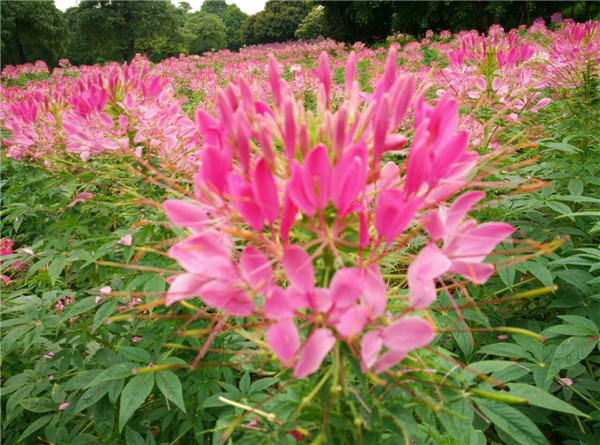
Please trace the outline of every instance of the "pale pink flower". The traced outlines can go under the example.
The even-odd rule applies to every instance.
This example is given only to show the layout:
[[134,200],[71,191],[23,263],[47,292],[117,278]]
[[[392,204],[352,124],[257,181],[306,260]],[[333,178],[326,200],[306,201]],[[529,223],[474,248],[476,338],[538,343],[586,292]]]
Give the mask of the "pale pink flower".
[[131,246],[132,244],[132,234],[128,234],[124,236],[118,241],[118,244],[121,244],[127,246]]

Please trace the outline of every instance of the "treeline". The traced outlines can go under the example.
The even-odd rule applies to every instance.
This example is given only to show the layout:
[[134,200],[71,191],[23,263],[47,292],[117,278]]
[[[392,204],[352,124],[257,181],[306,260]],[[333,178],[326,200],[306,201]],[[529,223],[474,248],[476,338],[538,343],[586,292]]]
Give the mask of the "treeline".
[[548,19],[553,12],[562,12],[563,16],[583,20],[596,16],[600,9],[598,2],[574,1],[286,1],[269,0],[259,13],[249,16],[233,4],[228,4],[223,0],[204,0],[199,11],[193,12],[189,2],[179,2],[177,6],[165,0],[129,1],[103,0],[82,0],[77,7],[70,8],[64,13],[57,9],[53,1],[1,1],[1,66],[44,60],[52,68],[60,58],[67,58],[74,64],[90,64],[98,62],[130,60],[139,52],[156,61],[178,54],[200,54],[206,51],[228,49],[234,51],[245,45],[327,37],[346,42],[362,41],[367,44],[373,44],[396,32],[419,36],[429,29],[436,31],[447,29],[455,32],[465,29],[487,30],[490,25],[496,23],[508,28],[531,23],[537,17]]

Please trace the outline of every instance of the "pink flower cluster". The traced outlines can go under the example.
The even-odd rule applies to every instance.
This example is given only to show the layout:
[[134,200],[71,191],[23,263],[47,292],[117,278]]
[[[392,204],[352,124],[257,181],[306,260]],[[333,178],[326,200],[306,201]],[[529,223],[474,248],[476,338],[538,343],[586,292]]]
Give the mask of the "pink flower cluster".
[[[242,77],[234,86],[216,92],[215,117],[198,108],[195,120],[204,142],[200,166],[194,180],[194,200],[167,200],[163,206],[172,223],[188,229],[193,235],[175,244],[168,252],[186,271],[171,282],[165,304],[197,296],[206,304],[234,317],[259,316],[267,322],[266,341],[276,356],[300,378],[316,371],[338,340],[346,343],[360,358],[364,370],[385,371],[403,359],[410,351],[428,345],[435,337],[434,325],[410,312],[426,308],[436,299],[436,281],[446,274],[458,274],[478,284],[487,281],[494,267],[482,262],[495,246],[514,230],[509,225],[497,223],[480,224],[464,218],[473,204],[484,196],[482,192],[465,192],[448,209],[444,202],[465,187],[479,157],[469,149],[467,132],[458,130],[458,104],[446,95],[433,107],[424,102],[424,91],[417,95],[413,76],[397,76],[396,51],[391,49],[384,72],[368,102],[362,100],[356,78],[356,54],[350,53],[345,66],[344,101],[336,111],[330,105],[332,75],[326,52],[319,59],[317,113],[310,112],[297,102],[290,86],[280,78],[274,57],[269,57],[269,80],[273,106],[253,99],[251,90]],[[409,296],[405,311],[396,316],[386,311],[389,290],[381,270],[382,264],[413,258],[408,269]],[[420,236],[425,246],[416,256],[408,245],[416,240],[423,225],[430,240]],[[401,167],[392,161],[381,166],[384,153],[395,153],[405,159]],[[410,127],[413,138],[407,150],[408,137],[397,132],[400,127]],[[414,122],[408,122],[407,111],[414,107]]]

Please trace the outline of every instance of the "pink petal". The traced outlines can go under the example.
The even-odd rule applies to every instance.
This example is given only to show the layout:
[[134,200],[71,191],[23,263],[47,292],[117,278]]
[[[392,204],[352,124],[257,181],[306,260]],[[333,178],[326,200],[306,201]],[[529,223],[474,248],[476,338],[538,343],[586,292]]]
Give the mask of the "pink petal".
[[450,269],[451,272],[458,274],[478,284],[483,284],[494,274],[494,267],[492,264],[473,262],[468,262],[468,258],[467,261],[454,260]]
[[205,224],[208,218],[206,212],[194,204],[183,201],[175,200],[168,200],[163,203],[163,207],[168,218],[179,226],[187,228],[193,231],[196,231]]
[[287,242],[289,239],[289,231],[295,220],[296,216],[298,210],[291,197],[290,197],[289,189],[285,194],[282,214],[280,226],[280,234],[283,241]]
[[254,310],[254,304],[248,297],[231,282],[218,280],[214,280],[202,286],[199,297],[207,304],[211,306],[222,310],[226,312],[230,315],[243,317],[251,314]]
[[300,345],[300,341],[298,331],[291,319],[283,319],[269,328],[266,335],[269,346],[281,361],[287,366],[293,365],[292,360],[296,355]]
[[404,351],[390,350],[380,356],[380,357],[376,362],[374,371],[378,374],[383,372],[387,370],[402,360],[406,356],[406,352]]
[[415,317],[407,317],[391,325],[382,332],[383,344],[391,350],[402,351],[406,352],[418,348],[428,345],[435,337],[435,332],[432,326],[425,320]]
[[263,228],[264,222],[263,212],[256,201],[253,193],[252,186],[249,182],[240,175],[231,172],[227,177],[227,182],[231,196],[230,201],[243,218],[247,222],[255,229],[260,231]]
[[470,191],[463,194],[454,201],[451,207],[447,220],[448,229],[453,230],[458,223],[463,220],[465,216],[470,210],[474,204],[485,197],[485,193],[482,191]]
[[311,260],[307,252],[300,247],[294,245],[287,248],[284,253],[283,261],[283,265],[286,276],[294,285],[306,290],[314,289],[315,285],[315,281],[314,272]]
[[272,281],[272,270],[267,256],[256,248],[252,246],[247,246],[242,253],[240,257],[240,271],[243,278],[255,289],[264,289],[269,287]]
[[370,320],[376,318],[384,313],[387,303],[387,288],[379,269],[379,267],[374,263],[370,268],[364,269],[362,274],[361,289],[362,290],[361,301],[367,310],[367,314]]
[[294,376],[299,378],[307,376],[317,371],[325,357],[333,347],[336,341],[334,336],[330,330],[325,328],[320,328],[315,330],[314,330],[304,345],[299,361],[294,372]]
[[170,286],[165,299],[165,306],[169,306],[175,302],[195,297],[199,295],[201,287],[209,281],[194,274],[182,274],[177,276],[176,276]]
[[319,144],[309,153],[304,162],[302,180],[305,192],[308,199],[315,203],[317,208],[322,209],[326,207],[331,195],[331,184],[332,170],[326,148],[323,144]]
[[277,286],[272,291],[269,296],[265,299],[264,306],[264,311],[266,319],[273,319],[288,318],[293,317],[296,305],[289,297],[290,293],[286,291]]
[[121,238],[120,239],[118,243],[126,246],[131,246],[132,244],[132,236],[131,234],[127,234]]
[[357,268],[342,268],[336,272],[331,281],[329,289],[333,303],[335,306],[336,310],[345,310],[353,305],[357,303],[358,299],[361,294],[361,271]]
[[421,309],[430,305],[436,298],[437,294],[434,280],[445,273],[450,269],[451,262],[437,246],[431,244],[423,248],[415,260],[409,266],[407,275],[409,287],[409,302],[412,308],[417,309]]
[[230,258],[229,243],[221,238],[217,232],[211,230],[205,231],[202,235],[198,235],[185,239],[171,247],[168,251],[168,256],[178,261],[181,266],[188,271],[207,276],[215,276],[214,274],[218,269],[231,264]]
[[404,231],[414,216],[422,201],[422,198],[415,198],[405,201],[403,193],[396,189],[389,189],[380,193],[377,199],[375,207],[375,226],[379,235],[385,238],[388,245],[392,243],[400,233]]
[[370,369],[373,365],[382,347],[383,343],[381,336],[379,331],[368,331],[363,337],[361,341],[361,359],[362,365],[364,370]]
[[360,306],[354,306],[342,314],[339,320],[335,325],[336,330],[343,336],[347,338],[354,337],[361,333],[367,321],[367,314],[365,308]]
[[278,217],[279,209],[278,191],[272,174],[267,162],[262,158],[256,165],[254,173],[252,187],[253,193],[263,213],[264,218],[272,224]]

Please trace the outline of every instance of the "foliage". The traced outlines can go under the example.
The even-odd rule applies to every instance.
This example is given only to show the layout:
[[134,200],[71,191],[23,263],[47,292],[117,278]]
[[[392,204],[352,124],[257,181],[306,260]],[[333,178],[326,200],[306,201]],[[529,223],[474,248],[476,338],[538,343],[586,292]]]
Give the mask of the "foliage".
[[295,38],[302,40],[309,40],[326,35],[326,23],[324,11],[322,7],[316,6],[310,12],[302,21],[295,32]]
[[187,20],[184,28],[185,32],[189,37],[188,52],[194,54],[201,54],[207,51],[224,49],[227,44],[227,31],[226,27],[216,14],[201,12],[197,12],[190,15]]
[[286,1],[268,0],[265,5],[264,10],[256,14],[253,25],[253,37],[251,40],[257,43],[286,42],[294,39],[294,34],[298,26],[309,13],[311,9],[307,2],[301,1]]
[[217,16],[224,21],[226,12],[228,7],[227,3],[223,0],[203,0],[201,7],[201,12],[213,14]]
[[20,2],[13,1],[1,3],[1,42],[2,66],[44,60],[53,67],[63,54],[65,29],[66,25],[61,12],[55,6],[53,1],[34,1]]
[[71,8],[66,16],[70,26],[70,36],[68,52],[78,54],[84,61],[113,60],[121,61],[130,60],[138,53],[143,53],[149,56],[166,51],[173,40],[179,39],[178,31],[179,25],[175,10],[170,2],[159,0],[140,2],[132,2],[85,0],[80,2],[78,8]]
[[226,26],[227,40],[227,48],[233,51],[239,50],[242,45],[242,36],[241,31],[242,25],[248,16],[247,14],[240,10],[238,6],[234,4],[227,6],[227,9],[225,10],[223,22]]
[[[64,61],[50,74],[44,62],[5,68],[2,74],[1,233],[0,263],[2,290],[2,433],[7,443],[272,443],[577,444],[599,442],[599,203],[599,23],[575,24],[556,17],[549,28],[540,23],[523,30],[429,34],[420,41],[397,35],[391,49],[348,46],[331,41],[267,45],[165,60],[155,64],[139,55],[131,64],[75,67]],[[361,234],[390,260],[379,262],[388,298],[386,312],[401,319],[409,309],[422,332],[437,332],[429,346],[412,350],[387,372],[371,368],[364,338],[381,332],[392,353],[399,319],[367,318],[365,334],[332,319],[346,297],[356,295],[356,276],[348,272],[365,252],[355,250]],[[458,178],[487,193],[465,221],[439,200],[431,201],[407,234],[407,245],[393,242],[404,212],[398,210],[408,180],[418,165],[416,193],[426,193],[452,162],[429,163],[450,148],[480,161],[476,174]],[[278,306],[279,316],[266,311],[275,294],[262,295],[269,278],[288,295],[307,296],[312,306],[292,314],[300,338],[311,338],[311,324],[336,336],[333,352],[322,356],[308,377],[280,345],[292,331],[279,319],[290,307]],[[471,269],[462,280],[448,270],[434,283],[430,266],[455,262],[463,247],[482,248],[498,231],[451,246],[451,237],[474,228],[507,228],[491,221],[509,222],[517,230],[482,264],[483,256],[461,258]],[[228,274],[210,277],[223,286],[236,277],[238,288],[183,300],[177,287],[186,275],[201,276],[223,267]],[[364,163],[376,178],[380,156],[393,181],[385,207],[386,183],[353,196]],[[280,209],[293,215],[289,239],[283,242],[280,218],[271,211],[286,198],[301,210]],[[232,291],[258,305],[248,316],[230,316]],[[337,279],[334,310],[314,308],[313,302],[327,302],[327,288],[343,270],[348,281]],[[313,247],[314,240],[337,244],[343,264]],[[298,251],[277,248],[284,245],[302,246],[314,259],[297,263]],[[276,246],[265,263],[247,247]],[[232,243],[220,243],[206,237],[206,222]],[[186,263],[205,254],[198,246],[216,249],[207,262]],[[345,233],[317,232],[337,219]],[[307,269],[295,266],[309,263],[319,281],[307,286]],[[429,307],[414,308],[422,295],[437,297]],[[179,288],[189,298],[208,283]],[[360,298],[368,308],[379,293],[376,288]],[[418,164],[410,163],[419,146],[429,150]],[[498,270],[485,284],[473,272]],[[334,156],[347,143],[358,156]],[[381,208],[398,225],[381,224]],[[396,342],[406,346],[423,336],[411,335]],[[364,231],[353,215],[367,214]],[[313,342],[309,347],[320,354],[326,345]],[[332,171],[345,157],[351,166]],[[165,308],[164,298],[183,301]],[[431,255],[418,262],[425,245]],[[204,242],[187,250],[189,239]],[[456,138],[468,131],[470,143]],[[174,259],[190,270],[182,274]]]

